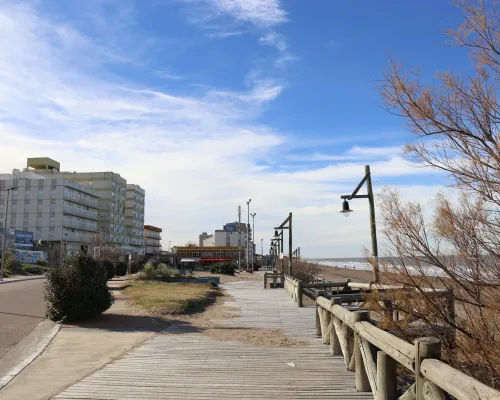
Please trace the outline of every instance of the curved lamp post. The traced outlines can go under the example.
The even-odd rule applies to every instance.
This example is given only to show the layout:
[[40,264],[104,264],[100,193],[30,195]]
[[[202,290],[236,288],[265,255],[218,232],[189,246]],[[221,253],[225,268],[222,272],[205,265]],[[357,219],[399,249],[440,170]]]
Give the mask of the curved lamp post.
[[[374,263],[373,274],[375,283],[379,283],[378,247],[377,242],[376,231],[375,212],[373,191],[371,178],[370,165],[365,165],[365,175],[364,177],[355,189],[351,195],[342,195],[340,199],[344,199],[340,213],[343,213],[347,217],[354,210],[350,210],[348,200],[356,198],[366,198],[369,200],[370,218],[371,239],[372,245],[372,255],[374,258]],[[359,195],[357,194],[365,182],[367,186],[367,195]]]

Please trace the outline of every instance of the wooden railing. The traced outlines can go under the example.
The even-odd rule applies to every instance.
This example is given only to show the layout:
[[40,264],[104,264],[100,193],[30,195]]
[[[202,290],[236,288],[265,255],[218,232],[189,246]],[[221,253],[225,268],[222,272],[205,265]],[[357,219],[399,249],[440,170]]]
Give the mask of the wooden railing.
[[441,345],[440,339],[426,337],[417,339],[411,344],[373,325],[370,321],[370,312],[361,308],[341,305],[346,300],[339,296],[328,299],[320,295],[316,300],[316,332],[323,342],[330,345],[330,354],[343,356],[347,369],[355,372],[355,380],[356,390],[360,392],[372,392],[376,400],[393,400],[398,398],[397,389],[396,369],[397,363],[415,374],[415,382],[399,399],[404,400],[421,399],[445,400],[444,391],[459,400],[500,400],[500,392],[493,389],[468,376],[439,360]]
[[265,272],[264,275],[264,289],[267,289],[268,280],[272,279],[274,289],[275,287],[276,289],[278,280],[279,280],[282,287],[285,283],[285,280],[283,275],[278,273],[269,273]]

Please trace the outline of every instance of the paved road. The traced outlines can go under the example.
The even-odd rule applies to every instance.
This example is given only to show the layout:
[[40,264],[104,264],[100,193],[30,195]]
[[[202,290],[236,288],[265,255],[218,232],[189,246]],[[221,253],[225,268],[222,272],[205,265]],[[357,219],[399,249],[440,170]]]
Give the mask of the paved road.
[[44,280],[34,280],[3,284],[0,284],[0,358],[2,358],[9,349],[14,346],[29,333],[33,330],[38,323],[44,319],[45,309],[45,303],[43,298]]

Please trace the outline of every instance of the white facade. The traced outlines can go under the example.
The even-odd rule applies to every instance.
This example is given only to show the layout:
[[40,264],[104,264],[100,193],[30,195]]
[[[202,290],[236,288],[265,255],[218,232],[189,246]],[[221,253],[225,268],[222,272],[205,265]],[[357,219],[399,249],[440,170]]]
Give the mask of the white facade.
[[211,236],[207,238],[202,241],[201,247],[214,247],[215,245],[215,238],[212,234]]
[[[98,197],[94,190],[61,178],[45,179],[42,175],[32,179],[26,179],[24,173],[16,174],[17,180],[13,174],[9,179],[0,179],[0,226],[5,226],[9,229],[14,229],[33,232],[35,241],[54,242],[64,242],[69,253],[79,250],[82,244],[89,244],[96,241],[98,232]],[[8,196],[8,203],[7,218],[4,222]],[[6,190],[17,186],[17,190]]]
[[239,243],[239,232],[231,232],[220,230],[215,230],[215,236],[214,246],[237,246],[246,247],[247,234],[246,231],[241,233],[241,239]]
[[144,254],[145,251],[144,246],[144,223],[145,201],[145,190],[138,185],[132,184],[128,184],[126,190],[126,207],[125,216],[126,238],[126,242],[133,252],[134,251],[140,254]]

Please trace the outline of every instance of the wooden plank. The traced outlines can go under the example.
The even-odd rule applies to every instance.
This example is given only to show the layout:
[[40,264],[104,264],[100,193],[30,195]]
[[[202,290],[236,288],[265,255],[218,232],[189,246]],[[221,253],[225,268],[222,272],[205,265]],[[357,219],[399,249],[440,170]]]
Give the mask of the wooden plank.
[[467,375],[457,370],[441,361],[434,359],[427,359],[422,361],[420,368],[422,375],[458,400],[481,400],[485,399],[492,400],[500,400],[500,392],[487,386]]
[[188,324],[173,324],[164,331],[56,396],[57,400],[82,399],[104,399],[108,400],[135,399],[195,399],[332,399],[356,400],[373,398],[370,393],[356,393],[354,385],[354,374],[346,371],[342,357],[329,355],[327,349],[314,334],[315,309],[310,307],[298,308],[288,297],[284,290],[264,290],[261,282],[248,282],[221,285],[235,299],[230,304],[239,308],[239,317],[213,322],[225,328],[241,331],[247,328],[282,329],[287,337],[304,341],[306,346],[268,348],[251,345],[233,340],[220,341],[209,337]]
[[378,397],[377,378],[377,367],[373,358],[369,342],[366,341],[366,339],[360,338],[360,349],[365,369],[370,385],[372,391],[375,399],[379,398]]
[[446,398],[443,391],[437,386],[428,380],[426,380],[423,385],[423,394],[424,400],[446,400]]
[[348,367],[350,362],[350,353],[347,335],[347,329],[337,317],[334,317],[333,321],[334,321],[335,330],[339,339],[340,344],[342,351],[346,367]]
[[386,353],[409,370],[414,371],[413,363],[415,358],[415,353],[414,346],[407,342],[399,338],[372,325],[368,322],[357,322],[355,328],[355,329],[363,338],[367,340],[376,347]]

